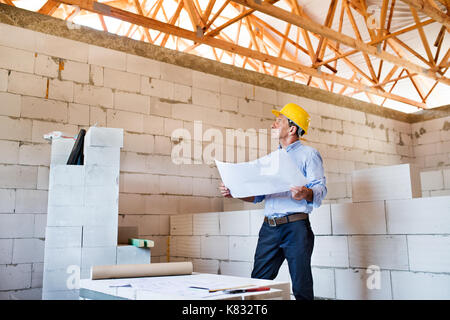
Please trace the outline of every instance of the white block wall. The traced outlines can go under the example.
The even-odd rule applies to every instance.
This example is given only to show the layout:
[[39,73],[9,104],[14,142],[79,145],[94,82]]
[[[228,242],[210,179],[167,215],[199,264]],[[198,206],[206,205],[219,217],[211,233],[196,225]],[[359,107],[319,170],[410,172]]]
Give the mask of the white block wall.
[[[78,289],[67,285],[70,277],[74,277],[73,284],[78,280],[90,277],[91,266],[100,265],[125,264],[136,263],[150,263],[150,250],[138,248],[131,246],[117,246],[118,240],[118,209],[120,154],[120,149],[123,145],[123,129],[109,128],[91,127],[86,134],[84,145],[84,165],[65,165],[75,141],[71,138],[52,139],[52,161],[50,167],[47,225],[45,232],[45,248],[42,287],[42,299],[77,299]],[[18,259],[26,261],[27,257],[34,256],[39,256],[40,252],[33,239],[21,239],[17,242],[30,253],[18,247],[16,255]]]
[[[49,145],[41,136],[52,131],[60,131],[73,136],[81,129],[96,124],[101,127],[124,128],[124,144],[120,154],[119,225],[139,225],[139,236],[155,239],[154,261],[166,261],[169,230],[169,216],[178,214],[243,210],[263,207],[218,197],[217,187],[219,176],[216,169],[204,164],[186,165],[174,165],[170,160],[173,143],[170,138],[173,129],[180,127],[188,129],[194,139],[193,125],[195,120],[203,121],[203,129],[216,128],[225,133],[225,129],[269,129],[273,119],[270,110],[290,102],[297,102],[311,114],[312,120],[306,143],[318,149],[323,157],[328,185],[327,203],[351,202],[351,171],[357,169],[410,162],[417,158],[420,167],[443,172],[443,186],[426,184],[425,195],[434,196],[450,191],[447,175],[448,157],[443,161],[448,140],[448,117],[424,122],[426,132],[438,131],[439,135],[424,136],[421,124],[411,124],[221,77],[130,54],[0,23],[0,33],[9,35],[0,39],[0,281],[6,284],[0,288],[0,297],[7,298],[22,297],[41,298],[44,251],[18,263],[15,259],[14,252],[21,239],[32,239],[37,246],[43,247],[46,227],[50,161],[56,161],[59,155],[51,154]],[[250,233],[256,235],[256,231],[250,214]],[[203,231],[194,225],[193,235],[203,235]],[[61,217],[75,209],[69,208],[58,213]],[[330,220],[319,228],[331,228]],[[327,222],[327,212],[320,217]],[[268,148],[260,148],[264,154]],[[416,138],[416,130],[421,138]]]
[[[318,210],[313,211],[310,219],[315,238],[312,262],[315,296],[320,298],[341,299],[450,299],[448,287],[450,280],[450,196],[401,200],[389,200],[359,203],[325,204]],[[170,217],[171,229],[181,230],[180,224],[184,232],[170,235],[170,261],[194,261],[194,271],[211,273],[250,276],[258,237],[249,230],[259,230],[263,219],[263,210],[246,210],[240,211],[191,214]],[[192,235],[194,226],[185,224],[186,220],[193,221],[209,221],[209,227],[203,227],[203,233],[218,234],[213,236]],[[280,269],[277,279],[290,281],[286,260]],[[379,277],[373,281],[374,269]],[[248,234],[242,233],[245,228]]]

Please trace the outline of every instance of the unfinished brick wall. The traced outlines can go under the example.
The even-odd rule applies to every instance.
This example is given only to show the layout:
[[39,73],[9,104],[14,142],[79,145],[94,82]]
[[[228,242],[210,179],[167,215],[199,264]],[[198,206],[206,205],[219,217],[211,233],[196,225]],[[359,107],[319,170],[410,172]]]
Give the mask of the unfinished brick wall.
[[[315,234],[315,241],[311,264],[313,275],[315,296],[320,298],[335,299],[381,299],[385,300],[422,299],[449,299],[450,271],[450,196],[419,198],[412,198],[406,195],[389,193],[383,196],[384,200],[345,203],[325,204],[313,211],[310,217],[312,230]],[[203,213],[172,216],[170,228],[170,251],[171,261],[193,261],[194,271],[201,272],[250,277],[258,238],[258,234],[264,215],[263,210],[241,210],[237,211]],[[279,271],[277,280],[290,281],[288,265],[285,260]]]
[[413,137],[415,159],[415,163],[423,169],[421,173],[422,187],[424,197],[435,196],[450,195],[450,116],[424,121],[417,123],[413,123],[411,128]]
[[[323,156],[328,186],[327,202],[351,202],[350,172],[355,169],[414,161],[414,142],[411,124],[251,84],[85,43],[4,24],[0,26],[0,43],[0,298],[40,298],[41,294],[50,156],[50,146],[43,138],[43,134],[53,131],[61,131],[74,136],[79,130],[94,125],[124,129],[124,146],[121,153],[119,208],[119,226],[138,225],[140,237],[148,237],[156,242],[151,261],[166,261],[169,230],[169,215],[243,209],[241,201],[224,201],[217,192],[219,177],[217,170],[206,164],[191,164],[175,165],[171,160],[171,150],[176,143],[170,137],[175,128],[187,128],[194,138],[194,121],[202,121],[203,129],[216,128],[223,132],[227,129],[269,129],[273,119],[270,109],[295,101],[312,115],[311,128],[304,142],[318,149]],[[261,148],[261,154],[268,152],[270,148]],[[193,158],[199,160],[199,156],[193,153]]]

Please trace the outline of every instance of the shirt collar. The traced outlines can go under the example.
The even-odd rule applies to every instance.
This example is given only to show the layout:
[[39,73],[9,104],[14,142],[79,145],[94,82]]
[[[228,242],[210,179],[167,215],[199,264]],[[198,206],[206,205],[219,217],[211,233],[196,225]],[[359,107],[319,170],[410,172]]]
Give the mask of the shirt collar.
[[[295,149],[301,145],[301,141],[299,140],[297,140],[286,147],[286,151],[289,152],[291,150]],[[280,143],[279,145],[279,149],[283,148],[282,147]]]

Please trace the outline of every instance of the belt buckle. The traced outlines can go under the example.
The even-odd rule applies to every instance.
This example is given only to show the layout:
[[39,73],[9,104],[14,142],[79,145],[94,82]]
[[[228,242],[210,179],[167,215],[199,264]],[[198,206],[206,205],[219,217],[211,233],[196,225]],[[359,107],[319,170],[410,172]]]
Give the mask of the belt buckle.
[[269,225],[269,226],[274,227],[277,225],[274,217],[268,217],[268,220],[267,218]]

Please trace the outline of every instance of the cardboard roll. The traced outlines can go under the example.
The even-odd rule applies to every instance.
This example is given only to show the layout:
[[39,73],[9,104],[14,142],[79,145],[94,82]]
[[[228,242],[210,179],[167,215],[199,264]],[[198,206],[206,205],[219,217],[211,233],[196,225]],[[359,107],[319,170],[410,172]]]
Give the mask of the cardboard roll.
[[91,269],[91,280],[106,279],[126,278],[147,277],[159,276],[182,275],[188,275],[192,274],[193,270],[192,262],[171,262],[167,263],[133,264],[116,265],[94,266]]

